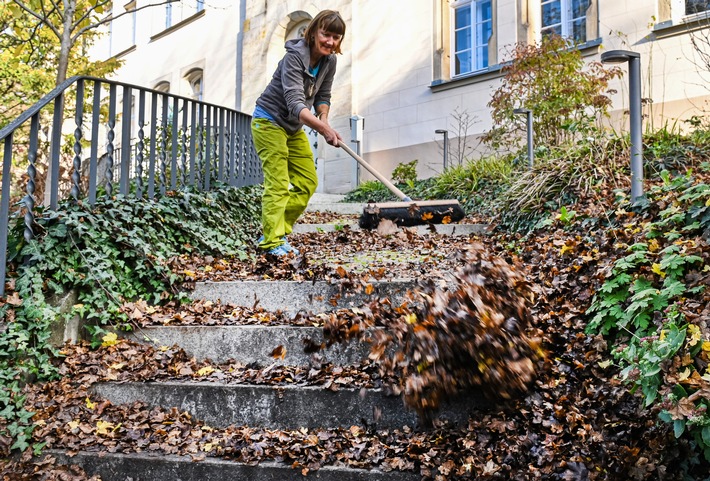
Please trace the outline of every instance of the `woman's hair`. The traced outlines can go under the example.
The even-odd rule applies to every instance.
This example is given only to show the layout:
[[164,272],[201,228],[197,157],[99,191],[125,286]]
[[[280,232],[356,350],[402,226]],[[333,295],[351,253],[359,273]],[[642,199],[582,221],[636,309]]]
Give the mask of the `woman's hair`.
[[335,53],[341,54],[341,47],[346,28],[345,23],[339,13],[339,12],[331,10],[323,10],[316,15],[309,24],[304,34],[307,45],[311,46],[319,29],[329,32],[341,35],[341,40],[335,48]]

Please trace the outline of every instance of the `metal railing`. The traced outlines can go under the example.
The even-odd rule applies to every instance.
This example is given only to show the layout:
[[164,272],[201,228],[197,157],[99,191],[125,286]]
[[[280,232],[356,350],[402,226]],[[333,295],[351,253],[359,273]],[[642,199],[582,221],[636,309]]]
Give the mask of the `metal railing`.
[[[116,194],[153,200],[168,191],[190,186],[209,191],[217,182],[239,187],[260,183],[264,176],[252,142],[249,115],[213,104],[120,82],[90,77],[72,77],[61,84],[0,131],[0,140],[3,144],[2,187],[0,194],[0,296],[4,295],[5,287],[11,198],[18,209],[11,214],[24,216],[24,237],[28,241],[34,237],[35,217],[38,205],[56,211],[60,200],[71,198],[94,205],[98,195],[112,196]],[[44,167],[44,199],[37,199],[38,167]],[[23,172],[18,183],[18,167]]]

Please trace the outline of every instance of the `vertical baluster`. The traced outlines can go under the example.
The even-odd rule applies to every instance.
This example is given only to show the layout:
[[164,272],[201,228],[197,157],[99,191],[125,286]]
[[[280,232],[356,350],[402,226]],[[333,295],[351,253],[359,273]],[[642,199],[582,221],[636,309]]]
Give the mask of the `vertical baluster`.
[[197,139],[196,135],[197,111],[199,107],[194,101],[190,101],[189,103],[191,107],[190,138],[189,182],[191,187],[196,185],[195,171],[196,169],[196,149]]
[[138,136],[136,160],[136,195],[139,199],[143,197],[143,173],[144,151],[145,146],[144,142],[145,110],[145,91],[141,89],[139,93],[138,120]]
[[2,188],[0,192],[0,297],[4,297],[5,289],[7,254],[8,241],[9,221],[10,187],[11,181],[12,153],[13,139],[14,132],[5,137],[4,144]]
[[225,142],[227,137],[227,132],[225,124],[225,111],[222,107],[218,109],[219,123],[219,127],[217,133],[219,140],[219,146],[218,179],[220,182],[224,182],[225,164],[226,161],[225,156]]
[[172,141],[171,157],[170,186],[171,190],[175,190],[177,182],[178,158],[178,146],[179,142],[178,125],[178,116],[179,110],[178,97],[173,97],[173,105],[171,119],[171,143]]
[[150,141],[149,164],[148,193],[148,198],[152,200],[155,195],[155,176],[157,129],[157,116],[158,94],[157,92],[153,92],[151,98],[151,122]]
[[125,196],[129,193],[130,176],[131,138],[132,111],[133,107],[132,92],[132,87],[123,86],[123,93],[122,125],[121,142],[121,164],[120,187],[120,193]]
[[211,165],[211,174],[214,179],[219,179],[219,166],[218,166],[221,161],[219,150],[220,143],[219,140],[220,136],[219,119],[219,108],[215,107],[213,110],[213,154],[213,161]]
[[181,164],[180,173],[181,171],[180,182],[182,188],[186,187],[187,181],[187,156],[188,142],[187,133],[188,111],[188,102],[183,99],[182,108],[182,119],[180,131],[181,133],[181,148],[180,152]]
[[227,123],[226,127],[227,137],[226,168],[225,179],[227,184],[231,185],[234,169],[235,156],[234,145],[234,113],[228,110],[227,115]]
[[197,158],[198,164],[196,170],[197,179],[196,180],[199,190],[203,190],[204,186],[205,172],[204,173],[206,140],[205,131],[205,120],[204,116],[207,108],[204,104],[199,104],[198,125],[199,140],[198,147],[199,150]]
[[235,167],[235,171],[232,185],[238,187],[242,187],[241,179],[244,169],[244,158],[242,146],[242,138],[243,136],[241,131],[242,121],[241,116],[237,113],[234,130],[236,146],[236,152],[234,161]]
[[211,129],[211,107],[209,106],[205,106],[206,120],[205,144],[204,159],[204,187],[205,191],[209,191],[211,178],[210,179],[211,171],[211,136],[212,138]]
[[106,184],[106,194],[108,198],[111,198],[113,193],[113,177],[114,147],[113,143],[115,136],[116,110],[116,84],[111,84],[109,88],[109,106],[108,129],[107,137],[108,141],[107,146],[107,160],[105,176]]
[[95,80],[93,90],[93,98],[91,134],[90,163],[89,170],[89,204],[93,206],[96,200],[97,180],[98,158],[98,143],[100,120],[101,94],[101,81]]
[[168,127],[167,123],[168,115],[168,98],[166,94],[161,95],[162,101],[162,109],[161,140],[159,156],[160,160],[159,172],[160,186],[160,190],[161,194],[165,194],[167,183],[166,171],[167,169],[167,143]]
[[76,126],[74,133],[74,143],[73,147],[74,153],[73,163],[72,184],[70,195],[77,201],[81,190],[81,169],[82,163],[81,154],[82,148],[81,144],[83,123],[84,84],[83,79],[77,80],[76,105],[75,120]]
[[37,158],[39,125],[39,113],[32,116],[30,130],[30,142],[28,154],[28,166],[27,171],[28,179],[26,187],[26,194],[21,201],[25,207],[24,220],[25,227],[24,232],[24,238],[29,243],[34,237],[33,224],[34,226],[34,209],[35,203],[34,194],[35,190],[36,170],[35,163]]
[[58,194],[60,170],[61,136],[62,123],[63,119],[64,99],[64,93],[62,92],[55,98],[51,140],[50,149],[50,167],[49,172],[50,178],[49,207],[54,210],[58,207]]

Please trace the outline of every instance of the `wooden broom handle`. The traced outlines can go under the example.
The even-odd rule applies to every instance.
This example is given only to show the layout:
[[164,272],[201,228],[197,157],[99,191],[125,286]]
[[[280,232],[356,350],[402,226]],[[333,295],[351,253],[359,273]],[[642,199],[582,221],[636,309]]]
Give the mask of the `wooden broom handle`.
[[383,184],[393,193],[403,201],[406,202],[410,202],[413,200],[394,185],[390,181],[377,171],[368,163],[343,142],[339,142],[339,146],[344,150]]

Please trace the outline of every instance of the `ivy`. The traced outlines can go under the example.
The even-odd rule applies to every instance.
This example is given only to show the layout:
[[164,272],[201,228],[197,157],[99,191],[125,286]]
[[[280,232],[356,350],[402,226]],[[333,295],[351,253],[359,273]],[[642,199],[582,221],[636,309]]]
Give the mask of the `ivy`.
[[[171,260],[180,255],[215,255],[245,259],[248,251],[247,247],[257,235],[260,213],[259,186],[239,189],[222,186],[219,190],[205,193],[194,190],[175,191],[156,201],[119,196],[100,200],[92,207],[80,202],[66,202],[56,210],[38,218],[36,222],[36,239],[24,243],[20,218],[12,230],[11,249],[16,265],[15,292],[21,301],[18,305],[6,305],[0,313],[7,323],[4,334],[0,338],[0,451],[28,449],[33,427],[30,413],[23,409],[22,386],[29,381],[53,379],[58,375],[53,361],[61,355],[50,343],[51,325],[63,318],[79,316],[87,322],[89,334],[95,341],[105,333],[107,327],[128,328],[126,316],[120,310],[124,302],[139,298],[155,304],[182,297],[179,287],[182,277],[171,270]],[[52,301],[71,292],[76,295],[76,302],[64,312]]]

